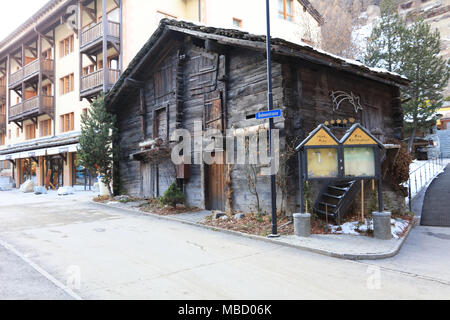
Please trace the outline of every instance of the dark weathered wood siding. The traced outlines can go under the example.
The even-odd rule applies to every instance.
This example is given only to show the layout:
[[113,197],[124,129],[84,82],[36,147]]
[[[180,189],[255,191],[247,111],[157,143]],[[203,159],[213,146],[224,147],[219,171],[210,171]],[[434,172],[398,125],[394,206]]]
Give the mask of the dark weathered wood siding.
[[[225,47],[215,46],[202,40],[185,36],[183,40],[179,39],[165,45],[138,73],[138,80],[145,82],[144,92],[145,110],[144,118],[139,114],[142,108],[139,88],[128,88],[121,99],[123,105],[118,112],[118,124],[120,136],[120,183],[123,190],[130,194],[148,197],[162,195],[171,182],[175,181],[175,171],[168,157],[159,165],[143,163],[130,159],[129,155],[139,151],[139,143],[147,139],[155,138],[154,118],[157,113],[161,122],[167,116],[168,125],[158,128],[169,138],[175,129],[184,128],[190,131],[194,142],[194,126],[196,122],[204,126],[205,105],[220,98],[223,115],[223,130],[252,127],[268,122],[255,119],[254,115],[258,112],[267,110],[267,75],[265,53],[239,47]],[[295,139],[299,142],[319,124],[332,120],[354,118],[370,129],[379,132],[380,140],[385,141],[392,137],[400,138],[402,133],[402,118],[398,88],[325,66],[313,64],[297,58],[289,58],[275,55],[272,68],[274,108],[283,109],[283,116],[275,120],[275,127],[280,130],[280,149],[282,153],[286,143]],[[231,169],[232,209],[246,212],[255,209],[255,196],[249,192],[244,165],[226,166]],[[191,164],[190,169],[190,178],[184,181],[184,189],[190,205],[202,207],[206,205],[205,192],[209,184],[205,164]],[[330,91],[351,92],[360,97],[363,112],[356,113],[352,105],[344,102],[337,111],[333,109]],[[298,206],[297,163],[294,157],[290,163],[288,197],[289,213],[295,212]],[[270,212],[270,188],[269,177],[259,175],[258,180],[258,189],[263,211]],[[200,155],[194,152],[192,156],[193,163]],[[278,207],[281,200],[278,193]]]

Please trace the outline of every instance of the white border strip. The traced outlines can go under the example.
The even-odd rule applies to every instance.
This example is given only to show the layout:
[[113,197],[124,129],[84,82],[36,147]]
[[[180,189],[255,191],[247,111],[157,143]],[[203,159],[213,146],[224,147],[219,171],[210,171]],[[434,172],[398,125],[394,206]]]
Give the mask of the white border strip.
[[14,254],[21,259],[26,263],[29,265],[39,273],[50,281],[56,286],[61,289],[67,294],[76,300],[83,300],[81,297],[65,285],[51,275],[43,269],[26,257],[18,251],[11,245],[7,243],[0,239],[0,246],[4,247],[7,250]]

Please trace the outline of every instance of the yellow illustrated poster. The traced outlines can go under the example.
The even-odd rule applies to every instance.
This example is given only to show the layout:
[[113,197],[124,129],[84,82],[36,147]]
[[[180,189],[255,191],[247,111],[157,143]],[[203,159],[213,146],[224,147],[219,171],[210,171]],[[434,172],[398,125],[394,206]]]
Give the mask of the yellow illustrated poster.
[[346,140],[343,145],[370,145],[377,144],[377,142],[373,139],[360,128],[356,128]]
[[338,144],[330,135],[330,134],[323,129],[320,129],[306,144],[306,146],[321,146],[334,145],[338,145]]
[[365,148],[361,147],[348,148],[344,148],[345,175],[347,177],[362,177],[375,176],[375,165],[374,148],[369,147]]
[[321,148],[317,149],[307,149],[308,178],[326,178],[328,177],[333,178],[338,176],[338,159],[337,148]]

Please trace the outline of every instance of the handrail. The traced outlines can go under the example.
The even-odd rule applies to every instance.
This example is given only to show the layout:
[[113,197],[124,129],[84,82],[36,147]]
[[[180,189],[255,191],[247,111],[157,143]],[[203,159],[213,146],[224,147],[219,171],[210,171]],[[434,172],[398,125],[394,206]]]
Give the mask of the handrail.
[[[82,47],[100,38],[104,35],[103,21],[100,21],[89,28],[81,32],[81,45]],[[108,20],[107,31],[108,35],[110,35],[119,38],[120,36],[120,23]]]
[[[96,71],[81,77],[81,90],[82,92],[100,86],[104,84],[104,74],[103,69],[100,69]],[[107,69],[108,77],[108,84],[113,85],[119,79],[120,75],[120,70],[114,69]]]
[[10,75],[9,80],[9,86],[16,84],[26,78],[36,73],[46,71],[52,72],[54,68],[54,59],[36,59]]
[[46,95],[37,95],[19,103],[9,107],[9,117],[14,117],[34,110],[35,109],[43,110],[44,108],[51,109],[53,106],[54,97]]

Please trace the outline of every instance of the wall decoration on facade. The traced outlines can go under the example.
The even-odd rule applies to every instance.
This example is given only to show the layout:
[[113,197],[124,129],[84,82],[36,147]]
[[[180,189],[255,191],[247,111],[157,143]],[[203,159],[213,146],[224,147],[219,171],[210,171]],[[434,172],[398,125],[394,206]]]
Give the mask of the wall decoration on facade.
[[333,107],[333,111],[338,111],[340,106],[344,101],[348,101],[354,108],[355,113],[359,113],[357,112],[364,109],[363,108],[360,101],[360,97],[356,95],[352,92],[348,93],[343,91],[331,91],[330,96],[332,99]]

